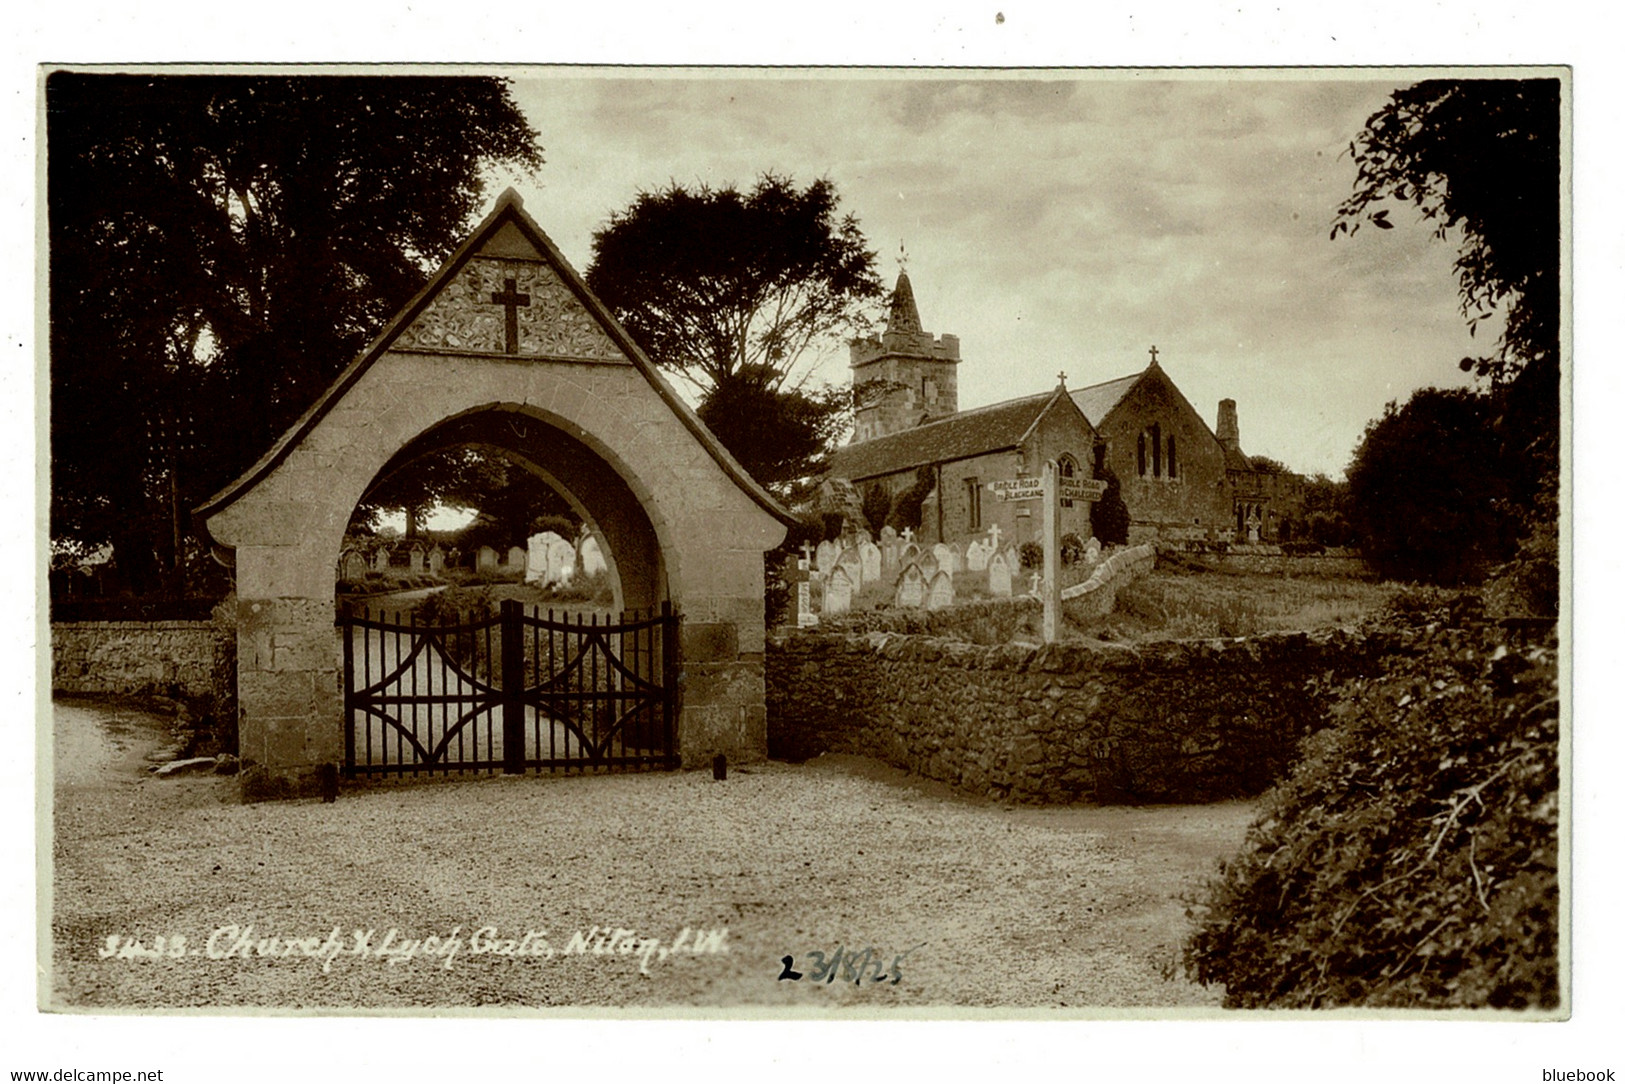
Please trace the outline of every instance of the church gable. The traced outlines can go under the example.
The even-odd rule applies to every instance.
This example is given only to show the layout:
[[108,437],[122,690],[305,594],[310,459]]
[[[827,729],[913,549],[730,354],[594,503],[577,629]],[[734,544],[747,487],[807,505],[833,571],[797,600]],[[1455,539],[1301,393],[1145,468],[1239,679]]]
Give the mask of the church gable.
[[[497,245],[488,245],[454,272],[392,344],[392,349],[445,353],[472,353],[574,359],[631,364],[559,274],[535,252],[528,258],[513,255],[521,238],[499,236]],[[487,254],[494,248],[504,255]]]

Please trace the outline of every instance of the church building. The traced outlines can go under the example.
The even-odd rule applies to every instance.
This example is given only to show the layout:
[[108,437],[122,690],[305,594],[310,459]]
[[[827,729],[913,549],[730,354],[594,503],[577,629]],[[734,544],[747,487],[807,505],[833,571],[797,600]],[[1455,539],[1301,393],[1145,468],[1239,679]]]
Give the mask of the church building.
[[[953,335],[934,336],[923,329],[908,274],[898,276],[884,333],[850,345],[856,419],[853,441],[835,454],[830,476],[850,483],[860,493],[882,486],[895,500],[913,487],[928,488],[916,537],[925,542],[961,540],[998,524],[1002,535],[1018,542],[1035,541],[1041,528],[1036,502],[998,503],[987,484],[996,480],[1039,476],[1046,460],[1056,459],[1063,475],[1090,479],[1108,468],[1117,476],[1130,517],[1130,542],[1156,538],[1225,538],[1240,541],[1276,541],[1290,536],[1294,497],[1301,507],[1301,478],[1258,470],[1241,450],[1235,401],[1220,401],[1217,436],[1160,365],[1154,346],[1145,370],[1079,389],[1066,389],[1064,377],[1054,390],[966,411],[958,410],[959,340]],[[1063,502],[1061,531],[1089,537],[1089,505],[1084,502]]]

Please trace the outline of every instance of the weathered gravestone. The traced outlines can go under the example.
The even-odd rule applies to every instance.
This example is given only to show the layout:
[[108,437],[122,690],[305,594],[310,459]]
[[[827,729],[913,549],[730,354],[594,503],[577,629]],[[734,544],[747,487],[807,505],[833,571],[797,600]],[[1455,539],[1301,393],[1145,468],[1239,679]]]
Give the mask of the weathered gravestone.
[[498,562],[497,551],[488,545],[479,547],[476,557],[476,568],[481,571],[490,571],[496,569]]
[[419,573],[424,572],[425,564],[424,548],[419,544],[414,543],[408,547],[408,564],[411,572]]
[[997,598],[1009,598],[1012,594],[1012,581],[1010,564],[1003,553],[994,553],[987,563],[988,587],[990,596]]
[[437,574],[443,571],[446,561],[445,551],[437,544],[428,553],[426,559],[427,567],[430,572]]
[[897,562],[900,566],[906,566],[911,563],[917,563],[921,558],[922,554],[919,546],[911,542],[905,542],[899,552]]
[[844,564],[836,566],[825,583],[823,616],[836,616],[850,611],[852,599],[856,586],[848,572],[848,567]]
[[971,542],[966,551],[966,570],[977,572],[984,572],[987,567],[989,552],[988,545],[979,540]]
[[589,534],[583,539],[579,548],[582,574],[590,576],[605,572],[607,568],[607,563],[603,554],[600,542],[596,536]]
[[888,573],[896,571],[899,565],[899,557],[903,544],[894,529],[888,525],[882,528],[879,544],[882,571]]
[[880,547],[867,538],[859,543],[858,550],[862,569],[863,583],[868,584],[878,582],[882,572],[882,555]]
[[375,571],[384,571],[388,569],[390,565],[390,552],[388,546],[381,546],[374,552],[372,566]]
[[846,572],[854,591],[860,589],[865,581],[862,559],[855,545],[845,550],[837,560],[836,567]]
[[1100,559],[1102,547],[1098,539],[1091,535],[1085,546],[1084,556],[1087,563],[1091,565],[1098,563]]
[[832,571],[839,557],[839,548],[832,540],[820,541],[816,549],[816,570],[826,576]]
[[513,546],[508,550],[504,564],[506,568],[521,570],[525,568],[528,556],[525,547]]
[[944,609],[952,605],[954,600],[953,576],[945,570],[939,570],[929,582],[925,606],[929,610],[934,611]]
[[917,564],[911,563],[904,567],[897,581],[894,596],[894,605],[900,609],[919,609],[924,603],[926,583],[924,574]]
[[352,549],[345,551],[341,560],[341,579],[348,581],[358,581],[364,579],[367,571],[367,565],[364,557],[360,552]]
[[932,548],[931,554],[939,569],[947,571],[951,575],[955,570],[955,556],[951,546],[944,543],[937,543]]

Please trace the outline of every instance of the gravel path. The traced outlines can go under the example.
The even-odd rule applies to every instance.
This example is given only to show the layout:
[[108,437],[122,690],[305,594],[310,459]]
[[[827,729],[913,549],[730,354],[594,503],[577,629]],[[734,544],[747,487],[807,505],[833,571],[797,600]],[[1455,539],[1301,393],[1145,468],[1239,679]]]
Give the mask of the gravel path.
[[[160,779],[145,774],[141,756],[162,739],[150,720],[81,703],[58,704],[52,998],[57,1007],[188,1007],[381,1008],[423,1006],[563,1006],[816,1008],[1216,1006],[1219,993],[1159,976],[1186,929],[1180,898],[1238,846],[1252,811],[1244,802],[1199,807],[1030,809],[975,802],[872,762],[850,757],[732,769],[721,783],[707,773],[468,779],[347,789],[336,803],[226,804],[234,783],[215,777]],[[812,982],[816,951],[877,949],[882,970],[903,952],[900,982]],[[565,953],[570,934],[595,927],[659,939],[644,965],[638,953]],[[453,952],[402,959],[350,953],[357,930],[373,930],[373,949],[392,940],[451,939]],[[309,939],[317,952],[337,927],[344,954],[259,956],[258,938]],[[669,952],[683,929],[725,931],[726,953]],[[495,927],[482,941],[545,942],[552,955],[476,953],[473,937],[480,927]],[[149,951],[165,936],[165,958],[100,957],[110,934],[137,939]],[[228,927],[251,927],[255,948],[212,959],[237,944]],[[779,979],[787,953],[802,979]]]

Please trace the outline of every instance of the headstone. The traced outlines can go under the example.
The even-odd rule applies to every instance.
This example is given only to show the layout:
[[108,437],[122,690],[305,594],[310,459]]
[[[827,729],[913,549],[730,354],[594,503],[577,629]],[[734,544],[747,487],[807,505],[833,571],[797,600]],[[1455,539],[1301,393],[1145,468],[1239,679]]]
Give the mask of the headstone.
[[921,551],[918,545],[911,542],[905,542],[898,554],[897,563],[902,566],[917,562],[921,559]]
[[430,572],[437,574],[443,571],[446,561],[445,551],[437,544],[427,555],[427,567]]
[[846,565],[838,565],[826,580],[823,611],[823,616],[834,616],[847,613],[851,608],[852,596],[857,586],[850,576]]
[[[553,531],[542,531],[527,538],[526,582],[546,584],[556,582],[557,572],[555,565],[558,552],[557,545],[561,543],[568,545],[562,537]],[[573,562],[573,549],[570,560]]]
[[1086,562],[1092,565],[1098,562],[1100,558],[1102,547],[1097,537],[1091,536],[1085,546],[1084,554]]
[[882,550],[872,541],[865,539],[859,543],[858,550],[862,568],[863,582],[867,584],[878,582],[881,576],[882,566]]
[[409,570],[415,573],[420,573],[424,571],[425,565],[424,548],[419,544],[415,543],[409,546],[408,553]]
[[514,546],[509,548],[504,565],[510,569],[524,569],[527,563],[527,552],[524,547]]
[[821,573],[827,576],[833,569],[839,556],[839,547],[832,541],[826,540],[819,543],[816,550],[816,569]]
[[932,548],[932,556],[939,569],[945,570],[952,574],[954,570],[954,554],[952,548],[944,543],[937,543]]
[[895,572],[899,566],[899,556],[904,544],[893,528],[888,525],[882,529],[879,545],[882,571],[886,573]]
[[977,572],[984,572],[987,568],[989,553],[989,546],[980,540],[975,540],[966,547],[966,570]]
[[898,532],[888,524],[883,526],[880,535],[880,541],[882,544],[888,541],[894,541],[898,539]]
[[845,549],[837,560],[836,567],[846,572],[854,591],[860,589],[865,581],[861,556],[856,546]]
[[574,575],[576,563],[576,551],[572,543],[554,534],[553,540],[546,542],[546,559],[548,570],[546,585],[566,585]]
[[375,571],[384,571],[388,569],[390,564],[390,553],[388,545],[378,547],[373,556],[372,566]]
[[947,608],[953,604],[954,599],[953,576],[945,570],[939,570],[929,583],[925,604],[926,609],[933,611]]
[[487,571],[494,570],[498,563],[498,556],[495,550],[487,544],[478,549],[476,559],[476,568],[481,571]]
[[358,550],[346,550],[341,559],[341,579],[348,581],[358,581],[364,579],[367,569],[366,560]]
[[918,565],[911,563],[905,566],[897,581],[894,596],[894,605],[900,609],[918,609],[924,604],[926,583],[925,577]]
[[607,571],[607,562],[604,557],[600,543],[596,535],[588,534],[582,541],[579,548],[582,574],[590,576]]
[[989,559],[987,566],[989,595],[996,598],[1009,598],[1012,594],[1011,569],[1009,562],[1004,554],[995,552]]

